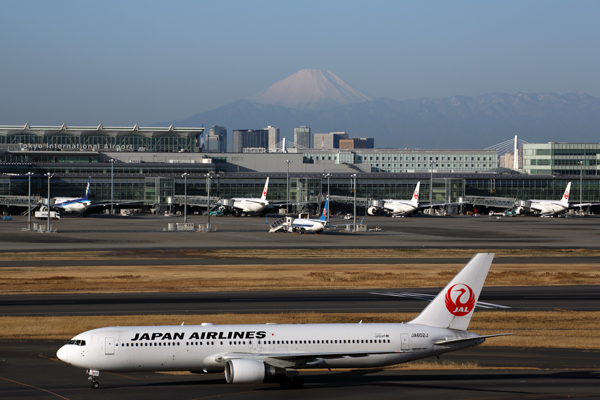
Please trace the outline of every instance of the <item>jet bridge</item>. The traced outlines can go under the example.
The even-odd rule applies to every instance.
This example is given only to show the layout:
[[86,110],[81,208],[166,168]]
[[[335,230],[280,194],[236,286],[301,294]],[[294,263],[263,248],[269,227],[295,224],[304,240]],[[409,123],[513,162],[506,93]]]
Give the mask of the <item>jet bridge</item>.
[[517,205],[517,199],[515,198],[491,197],[479,196],[464,196],[462,199],[462,203],[469,204],[476,206],[480,206],[496,208],[511,208]]

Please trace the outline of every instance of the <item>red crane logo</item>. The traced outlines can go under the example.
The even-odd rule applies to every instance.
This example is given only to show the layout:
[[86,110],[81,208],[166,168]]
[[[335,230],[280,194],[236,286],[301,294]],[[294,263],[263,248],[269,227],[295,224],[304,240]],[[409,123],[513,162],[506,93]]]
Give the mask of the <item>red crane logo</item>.
[[464,316],[470,313],[474,309],[476,301],[475,300],[475,296],[473,290],[466,284],[459,283],[450,287],[445,296],[445,303],[447,308],[450,313],[456,316]]

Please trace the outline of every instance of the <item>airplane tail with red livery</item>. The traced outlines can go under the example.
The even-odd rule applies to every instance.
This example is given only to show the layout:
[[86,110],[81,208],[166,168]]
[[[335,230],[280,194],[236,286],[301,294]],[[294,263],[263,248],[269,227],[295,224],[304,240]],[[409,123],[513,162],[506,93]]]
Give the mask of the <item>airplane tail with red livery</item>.
[[268,188],[269,181],[269,177],[267,177],[263,191],[261,195],[261,200],[266,200]]
[[494,257],[494,253],[479,253],[472,258],[469,262],[418,316],[408,323],[424,325],[435,327],[463,330],[467,329],[484,283]]
[[415,190],[411,199],[410,200],[411,203],[416,207],[418,207],[419,201],[419,195],[420,185],[420,181],[419,181],[416,186]]
[[569,182],[565,191],[562,198],[561,199],[561,203],[567,204],[568,206],[568,201],[570,194],[571,182]]

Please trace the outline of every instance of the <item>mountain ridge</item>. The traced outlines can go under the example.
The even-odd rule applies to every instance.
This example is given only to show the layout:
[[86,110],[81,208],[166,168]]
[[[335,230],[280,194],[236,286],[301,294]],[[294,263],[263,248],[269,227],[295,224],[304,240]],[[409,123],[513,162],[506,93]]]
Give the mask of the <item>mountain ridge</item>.
[[459,148],[486,148],[517,135],[529,142],[565,141],[578,142],[598,142],[600,130],[600,99],[581,91],[573,91],[562,95],[550,92],[538,93],[513,92],[509,93],[496,92],[475,96],[456,95],[438,99],[422,98],[399,101],[391,98],[374,98],[354,88],[329,71],[306,69],[280,81],[247,99],[240,99],[212,110],[196,114],[182,121],[164,122],[156,125],[199,126],[205,121],[209,125],[222,125],[230,131],[237,129],[260,129],[270,125],[280,128],[281,134],[291,140],[294,126],[310,126],[313,133],[345,131],[352,137],[374,137],[376,147]]

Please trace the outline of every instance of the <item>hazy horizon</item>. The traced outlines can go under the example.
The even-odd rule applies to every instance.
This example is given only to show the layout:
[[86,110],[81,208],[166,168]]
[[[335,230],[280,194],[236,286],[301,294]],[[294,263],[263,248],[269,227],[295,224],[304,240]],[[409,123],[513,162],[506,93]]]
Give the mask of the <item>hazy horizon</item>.
[[600,98],[600,53],[600,28],[596,21],[600,6],[596,1],[513,1],[495,2],[455,1],[392,2],[384,1],[307,1],[300,3],[272,1],[241,2],[183,1],[173,3],[158,1],[51,2],[26,0],[18,2],[4,2],[0,22],[0,42],[2,46],[0,124],[67,125],[147,126],[162,120],[180,120],[256,94],[304,68],[326,69],[373,98],[388,97],[397,100],[450,97],[456,95],[475,96],[494,92],[555,93],[562,94],[578,90]]

